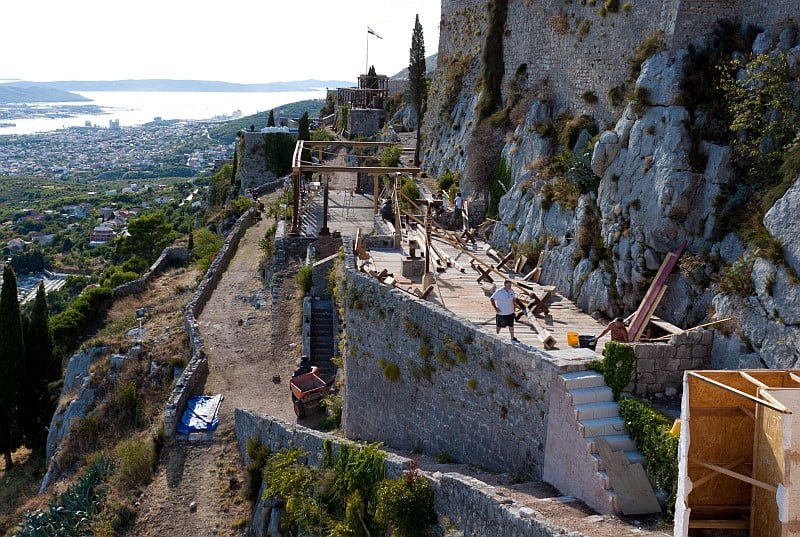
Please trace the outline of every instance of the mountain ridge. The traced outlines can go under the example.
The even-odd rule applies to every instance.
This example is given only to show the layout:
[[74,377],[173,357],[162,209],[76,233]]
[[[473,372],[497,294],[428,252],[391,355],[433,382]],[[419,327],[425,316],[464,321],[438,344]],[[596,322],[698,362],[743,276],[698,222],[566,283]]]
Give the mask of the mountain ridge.
[[206,92],[215,91],[238,92],[293,91],[311,90],[325,87],[337,87],[354,85],[351,81],[309,79],[295,81],[283,81],[254,84],[246,84],[217,81],[173,79],[125,79],[105,81],[100,80],[86,81],[57,81],[39,82],[17,81],[0,84],[0,89],[8,88],[31,87],[64,91],[179,91]]

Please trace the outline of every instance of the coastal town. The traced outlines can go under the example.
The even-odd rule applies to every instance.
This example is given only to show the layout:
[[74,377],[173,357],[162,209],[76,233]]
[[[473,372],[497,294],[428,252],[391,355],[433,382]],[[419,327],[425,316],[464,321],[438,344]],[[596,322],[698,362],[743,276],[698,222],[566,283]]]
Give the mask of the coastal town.
[[40,134],[0,137],[0,176],[29,176],[57,180],[141,178],[171,176],[189,177],[202,170],[210,168],[214,161],[232,154],[232,148],[210,140],[206,123],[190,121],[154,121],[143,126],[123,127],[111,120],[108,127],[93,126],[75,127]]

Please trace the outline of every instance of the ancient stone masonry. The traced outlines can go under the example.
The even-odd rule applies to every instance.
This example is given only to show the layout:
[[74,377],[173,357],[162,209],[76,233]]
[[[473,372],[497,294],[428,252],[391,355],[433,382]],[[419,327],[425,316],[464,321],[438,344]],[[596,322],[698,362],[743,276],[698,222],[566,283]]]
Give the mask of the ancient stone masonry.
[[673,396],[681,390],[684,370],[707,369],[710,360],[715,331],[703,330],[688,332],[672,336],[669,343],[637,343],[632,345],[636,358],[636,367],[632,384],[625,390],[643,396],[650,396],[656,394],[665,394]]
[[[493,487],[473,478],[456,473],[432,474],[423,473],[434,485],[436,512],[446,516],[467,537],[546,537],[567,535],[582,537],[579,532],[570,532],[543,519],[534,518],[533,510],[519,505],[511,499],[497,495]],[[340,445],[347,441],[330,434],[283,422],[276,418],[256,414],[248,410],[235,409],[235,429],[240,452],[245,466],[251,462],[247,453],[247,440],[254,437],[274,451],[289,448],[298,448],[307,453],[305,463],[317,467],[321,466],[323,455],[323,442],[331,442],[335,453]],[[385,463],[386,475],[390,478],[400,476],[411,460],[388,453]]]
[[342,423],[348,438],[383,442],[394,447],[450,457],[456,460],[480,465],[490,469],[539,477],[542,469],[548,412],[548,387],[558,373],[583,369],[583,364],[566,362],[524,346],[508,344],[506,340],[476,330],[474,326],[436,305],[416,299],[404,292],[381,285],[376,279],[348,268],[346,275],[346,300],[344,322],[347,332],[346,350],[344,355],[345,395]]
[[159,257],[141,277],[116,287],[113,291],[113,295],[115,299],[143,292],[153,277],[160,273],[167,267],[174,264],[178,264],[182,265],[188,263],[188,249],[182,246],[166,247]]

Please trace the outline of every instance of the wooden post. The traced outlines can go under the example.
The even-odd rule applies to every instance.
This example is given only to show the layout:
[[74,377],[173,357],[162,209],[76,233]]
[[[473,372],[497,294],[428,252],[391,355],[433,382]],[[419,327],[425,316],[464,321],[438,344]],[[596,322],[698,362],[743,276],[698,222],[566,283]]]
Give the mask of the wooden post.
[[377,175],[373,175],[373,206],[375,216],[379,213],[378,201],[379,195],[379,183]]
[[328,218],[329,196],[329,176],[325,176],[324,192],[323,207],[323,216],[322,227],[319,233],[322,236],[330,236],[330,231],[328,227]]
[[293,174],[293,214],[291,234],[299,234],[300,216],[299,211],[300,189],[300,175],[298,171]]

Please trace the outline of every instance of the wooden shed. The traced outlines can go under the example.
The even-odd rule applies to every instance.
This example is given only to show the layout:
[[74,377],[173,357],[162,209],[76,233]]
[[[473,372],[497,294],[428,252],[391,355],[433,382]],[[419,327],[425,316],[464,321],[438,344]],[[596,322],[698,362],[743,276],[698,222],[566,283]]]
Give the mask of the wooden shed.
[[684,377],[681,435],[679,449],[679,477],[674,530],[675,537],[720,536],[782,537],[800,535],[800,371],[770,370],[741,370],[737,371],[687,371]]

